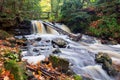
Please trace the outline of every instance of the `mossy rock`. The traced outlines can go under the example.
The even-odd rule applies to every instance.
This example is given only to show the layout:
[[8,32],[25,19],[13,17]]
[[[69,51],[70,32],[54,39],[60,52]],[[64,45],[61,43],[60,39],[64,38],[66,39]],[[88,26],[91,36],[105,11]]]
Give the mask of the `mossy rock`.
[[102,64],[102,68],[109,74],[107,75],[113,76],[117,75],[117,71],[112,65],[112,60],[108,54],[106,53],[99,52],[99,53],[95,55],[95,60],[97,63],[101,63]]
[[112,64],[112,60],[108,54],[106,53],[99,52],[99,53],[95,55],[95,61],[98,63],[104,63],[106,61],[110,63],[108,64]]
[[53,39],[52,42],[53,45],[56,45],[60,48],[65,48],[68,43],[68,42],[61,38],[55,38],[57,39]]
[[59,48],[57,48],[51,52],[54,54],[56,54],[61,53],[61,52]]
[[56,68],[57,68],[64,73],[66,73],[70,70],[69,66],[69,62],[66,60],[62,58],[56,57],[58,56],[52,56],[52,55],[48,58],[50,62],[52,62],[53,67]]
[[116,76],[118,72],[115,68],[116,67],[114,67],[110,64],[108,63],[110,62],[105,61],[102,66],[103,69],[107,71],[105,72],[109,73],[107,74],[111,76]]
[[95,80],[89,77],[82,76],[82,80]]

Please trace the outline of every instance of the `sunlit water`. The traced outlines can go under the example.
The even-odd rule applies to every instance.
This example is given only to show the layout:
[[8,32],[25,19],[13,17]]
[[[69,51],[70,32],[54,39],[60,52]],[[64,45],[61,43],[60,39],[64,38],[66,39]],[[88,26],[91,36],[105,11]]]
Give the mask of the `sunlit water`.
[[[94,60],[95,56],[98,52],[104,52],[108,53],[111,57],[113,61],[114,61],[118,64],[120,64],[120,45],[104,45],[100,43],[100,41],[93,37],[92,37],[85,35],[84,34],[80,42],[75,42],[69,39],[69,37],[65,35],[54,34],[48,34],[46,33],[48,32],[50,33],[50,29],[49,31],[46,31],[49,29],[43,28],[44,26],[40,23],[38,24],[43,26],[41,27],[36,25],[36,23],[34,22],[32,22],[34,26],[33,27],[33,32],[34,34],[29,35],[25,36],[28,40],[28,49],[27,51],[23,51],[23,56],[22,60],[27,59],[29,63],[35,64],[39,61],[43,60],[51,54],[52,54],[53,49],[51,41],[56,38],[61,38],[67,41],[68,43],[67,47],[65,48],[60,48],[61,53],[55,54],[55,55],[60,57],[63,58],[67,59],[70,63],[70,67],[76,74],[80,74],[81,75],[86,76],[86,75],[96,80],[115,80],[112,77],[108,76],[106,72],[102,69],[101,65],[96,64]],[[39,41],[35,41],[34,39],[38,38],[39,37],[43,40]],[[43,29],[42,35],[41,33],[38,29],[42,31]],[[51,42],[46,42],[49,40]],[[51,28],[51,32],[52,33],[52,29]],[[44,33],[46,34],[43,34]],[[35,44],[32,44],[33,43]]]

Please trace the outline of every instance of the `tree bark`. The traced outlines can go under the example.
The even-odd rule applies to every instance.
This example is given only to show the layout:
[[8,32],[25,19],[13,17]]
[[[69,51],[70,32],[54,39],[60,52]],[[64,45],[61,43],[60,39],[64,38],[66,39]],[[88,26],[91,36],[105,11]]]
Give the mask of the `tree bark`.
[[0,6],[0,12],[3,12],[4,2],[4,0],[0,0],[1,5]]

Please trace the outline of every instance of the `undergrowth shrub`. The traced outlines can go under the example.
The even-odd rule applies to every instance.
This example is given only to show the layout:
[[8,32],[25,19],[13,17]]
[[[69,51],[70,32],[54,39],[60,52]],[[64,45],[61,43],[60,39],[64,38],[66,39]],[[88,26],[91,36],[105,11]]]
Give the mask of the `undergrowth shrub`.
[[1,30],[0,31],[0,39],[5,39],[11,36],[10,35],[10,34],[5,31]]
[[14,60],[8,60],[10,61],[5,61],[4,64],[5,69],[10,70],[10,71],[14,76],[15,80],[26,80],[27,78],[24,73],[24,71],[22,67]]
[[91,26],[89,29],[90,34],[94,35],[98,37],[103,37],[104,35],[104,38],[115,38],[113,39],[120,37],[120,26],[117,22],[116,18],[112,17],[103,17],[102,19],[102,23],[97,26],[99,27],[96,28]]
[[82,9],[83,5],[80,0],[73,0],[75,1],[70,0],[72,1],[65,1],[62,7],[61,8],[61,14],[60,12],[61,16],[61,21],[65,23],[71,30],[72,32],[77,33],[84,32],[89,25],[90,17],[89,19],[90,15],[88,14],[86,13],[88,12],[84,12],[80,11]]

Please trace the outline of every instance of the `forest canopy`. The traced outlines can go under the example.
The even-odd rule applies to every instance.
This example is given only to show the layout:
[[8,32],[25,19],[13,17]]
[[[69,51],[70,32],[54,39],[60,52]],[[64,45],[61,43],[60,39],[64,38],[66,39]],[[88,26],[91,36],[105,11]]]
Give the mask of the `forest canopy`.
[[2,17],[6,16],[7,17],[13,18],[18,14],[22,17],[24,17],[24,20],[26,18],[30,19],[35,18],[41,18],[39,16],[41,12],[41,9],[39,4],[40,0],[0,0],[0,14],[1,12],[0,16]]
[[66,24],[74,33],[83,33],[99,37],[107,38],[107,39],[111,38],[119,40],[120,34],[119,27],[120,29],[120,0],[0,0],[0,21],[3,21],[4,18],[15,20],[14,19],[19,16],[21,21],[25,19],[30,20],[35,20],[33,19],[41,20],[39,19],[48,20],[54,22],[58,22]]

